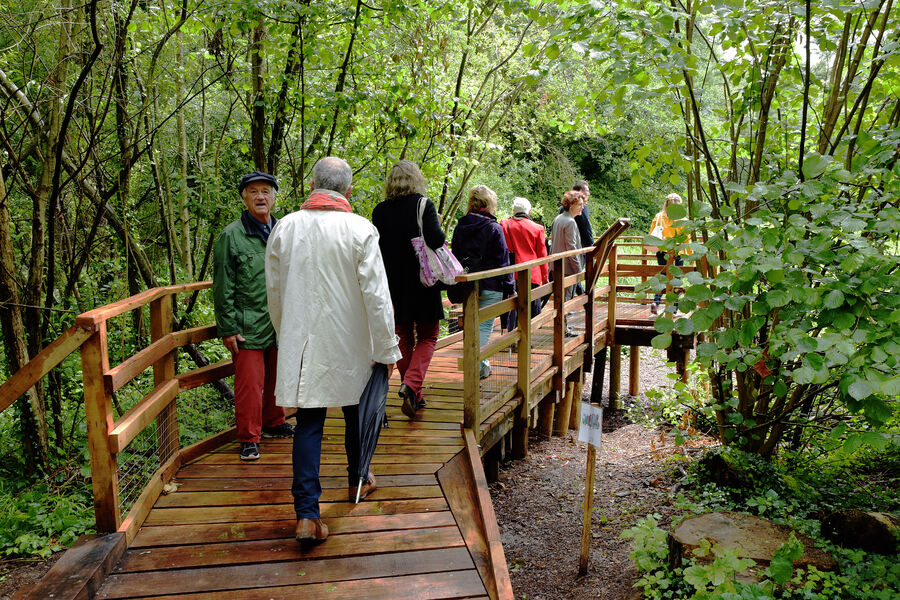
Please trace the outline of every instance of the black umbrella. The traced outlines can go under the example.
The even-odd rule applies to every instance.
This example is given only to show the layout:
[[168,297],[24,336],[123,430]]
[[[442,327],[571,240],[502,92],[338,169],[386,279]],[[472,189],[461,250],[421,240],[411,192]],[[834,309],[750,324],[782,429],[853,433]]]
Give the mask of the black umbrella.
[[370,463],[376,447],[382,425],[386,425],[386,399],[388,391],[388,370],[386,365],[377,362],[372,368],[372,372],[360,398],[358,410],[358,438],[359,442],[358,473],[359,481],[356,499],[358,504],[362,485],[368,477]]

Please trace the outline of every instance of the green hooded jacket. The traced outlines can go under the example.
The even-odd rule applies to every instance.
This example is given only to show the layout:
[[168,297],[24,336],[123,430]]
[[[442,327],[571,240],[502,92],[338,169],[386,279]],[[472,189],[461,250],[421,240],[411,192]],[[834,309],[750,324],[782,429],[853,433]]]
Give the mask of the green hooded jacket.
[[213,293],[218,336],[225,337],[240,333],[245,339],[238,347],[250,349],[263,349],[276,345],[276,335],[268,313],[265,273],[265,256],[266,244],[259,229],[248,221],[253,218],[245,211],[240,219],[229,224],[216,240],[214,247]]

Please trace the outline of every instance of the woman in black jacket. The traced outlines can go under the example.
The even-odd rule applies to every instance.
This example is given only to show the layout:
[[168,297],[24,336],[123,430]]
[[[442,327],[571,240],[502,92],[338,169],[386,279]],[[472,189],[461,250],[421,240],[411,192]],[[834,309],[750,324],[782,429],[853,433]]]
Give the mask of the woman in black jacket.
[[444,317],[440,292],[437,287],[425,287],[419,279],[420,267],[410,240],[420,235],[417,217],[420,201],[424,201],[424,211],[422,219],[422,234],[428,247],[436,249],[444,245],[445,239],[433,202],[424,197],[426,182],[417,164],[407,160],[401,160],[391,168],[385,186],[385,200],[377,205],[372,214],[372,220],[380,235],[380,246],[393,304],[396,332],[400,339],[401,359],[397,364],[402,382],[399,391],[403,413],[411,419],[426,403],[421,392],[423,382],[434,351],[439,332],[439,321]]
[[[470,189],[466,215],[460,218],[454,231],[451,245],[454,254],[465,266],[475,264],[474,271],[483,271],[510,265],[510,259],[502,227],[496,219],[497,203],[496,193],[485,185],[477,185]],[[501,301],[505,293],[510,294],[514,292],[514,276],[510,273],[484,279],[479,281],[479,308]],[[479,324],[479,345],[483,347],[488,343],[493,328],[494,318]],[[482,380],[491,374],[490,361],[486,359],[481,362],[479,375]]]

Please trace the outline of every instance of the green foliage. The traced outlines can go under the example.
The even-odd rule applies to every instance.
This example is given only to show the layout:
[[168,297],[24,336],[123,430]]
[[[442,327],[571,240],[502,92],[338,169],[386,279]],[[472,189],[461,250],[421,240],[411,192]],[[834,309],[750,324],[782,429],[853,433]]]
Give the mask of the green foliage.
[[53,488],[46,484],[37,485],[17,492],[0,489],[0,547],[4,556],[35,556],[46,557],[69,546],[81,535],[92,531],[94,522],[90,485],[80,481],[67,483],[62,488]]

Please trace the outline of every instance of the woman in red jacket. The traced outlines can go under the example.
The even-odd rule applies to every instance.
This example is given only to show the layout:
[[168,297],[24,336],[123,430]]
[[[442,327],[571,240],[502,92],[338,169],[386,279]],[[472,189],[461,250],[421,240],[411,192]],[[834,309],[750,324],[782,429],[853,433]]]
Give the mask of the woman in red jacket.
[[[544,227],[530,219],[531,205],[527,198],[517,197],[513,201],[513,217],[500,221],[509,251],[513,253],[514,263],[519,264],[547,256],[546,237]],[[548,265],[544,264],[531,268],[531,288],[537,287],[548,282]],[[508,324],[508,330],[512,331],[516,326],[517,312],[514,310],[509,313]],[[540,299],[534,299],[531,305],[532,317],[542,312]]]

